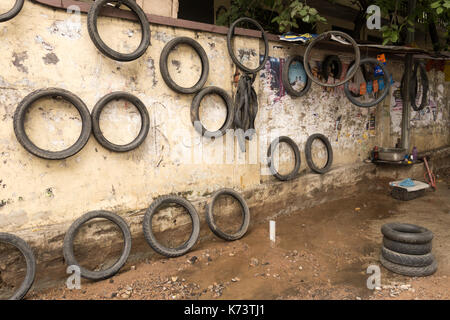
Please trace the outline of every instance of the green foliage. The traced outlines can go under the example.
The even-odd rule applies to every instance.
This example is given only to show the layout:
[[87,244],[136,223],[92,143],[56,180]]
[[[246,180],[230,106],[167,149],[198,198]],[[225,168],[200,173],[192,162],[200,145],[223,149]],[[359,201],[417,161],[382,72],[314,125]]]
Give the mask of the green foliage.
[[436,14],[439,15],[443,14],[450,9],[450,0],[440,0],[433,2],[430,6],[431,8],[436,10]]
[[298,0],[294,0],[288,6],[281,0],[275,0],[275,9],[280,14],[271,21],[276,22],[279,26],[279,31],[282,32],[289,31],[293,27],[298,28],[297,18],[301,20],[306,23],[315,24],[318,22],[326,23],[326,19],[324,17],[320,16],[317,10]]
[[316,9],[309,6],[304,2],[297,0],[292,1],[282,0],[233,0],[230,9],[226,12],[220,15],[217,20],[217,24],[222,25],[228,25],[233,21],[244,16],[256,19],[261,23],[265,30],[276,32],[284,32],[289,31],[293,28],[299,28],[299,21],[314,25],[318,22],[326,23],[326,19],[320,15]]
[[[390,24],[382,27],[381,31],[383,35],[383,44],[392,43],[397,43],[400,39],[400,35],[403,30],[414,31],[417,24],[419,24],[418,19],[419,18],[427,17],[425,23],[435,23],[440,19],[447,22],[450,17],[450,0],[417,0],[415,11],[410,14],[400,22],[398,11],[400,5],[407,6],[408,2],[407,0],[378,0],[374,3],[379,6],[382,12],[386,16],[390,16],[391,18]],[[448,38],[449,30],[448,22],[446,27],[446,38]]]
[[[300,23],[305,23],[313,26],[319,22],[326,23],[326,19],[320,15],[317,9],[312,7],[308,6],[306,0],[232,0],[231,6],[227,12],[220,15],[217,21],[218,25],[230,25],[231,22],[241,17],[249,17],[258,20],[266,31],[277,33],[279,32],[283,33],[300,27]],[[435,23],[438,21],[444,21],[447,33],[445,35],[448,40],[449,32],[448,22],[450,19],[450,0],[417,0],[415,12],[406,17],[401,17],[399,12],[401,7],[405,8],[408,4],[408,0],[377,0],[373,1],[365,0],[351,0],[351,4],[358,4],[361,12],[365,13],[368,5],[373,3],[379,6],[383,15],[390,18],[389,24],[382,26],[381,30],[383,37],[383,44],[391,43],[395,44],[400,42],[402,33],[409,31],[413,32],[419,23],[418,18],[424,19],[426,23]],[[327,0],[332,4],[336,0]]]

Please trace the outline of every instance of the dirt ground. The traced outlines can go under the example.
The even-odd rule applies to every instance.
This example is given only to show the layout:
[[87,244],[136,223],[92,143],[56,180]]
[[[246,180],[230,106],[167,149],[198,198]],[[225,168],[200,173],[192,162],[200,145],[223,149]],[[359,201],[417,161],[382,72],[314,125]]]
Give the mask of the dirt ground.
[[[272,247],[269,240],[269,222],[252,224],[246,236],[239,241],[227,242],[217,238],[200,242],[188,255],[171,259],[159,256],[134,264],[127,264],[120,273],[108,280],[97,282],[82,280],[81,290],[68,290],[63,283],[58,287],[28,294],[26,299],[353,299],[450,299],[450,176],[448,171],[438,177],[438,188],[436,192],[427,192],[424,197],[406,202],[393,199],[389,194],[388,181],[371,182],[361,186],[361,192],[350,198],[329,203],[276,218],[277,238],[276,245]],[[369,290],[365,284],[369,276],[366,272],[368,265],[378,265],[382,239],[380,228],[383,224],[394,221],[412,223],[427,227],[434,232],[433,252],[438,262],[438,270],[434,275],[424,278],[414,278],[397,275],[381,267],[381,289]]]

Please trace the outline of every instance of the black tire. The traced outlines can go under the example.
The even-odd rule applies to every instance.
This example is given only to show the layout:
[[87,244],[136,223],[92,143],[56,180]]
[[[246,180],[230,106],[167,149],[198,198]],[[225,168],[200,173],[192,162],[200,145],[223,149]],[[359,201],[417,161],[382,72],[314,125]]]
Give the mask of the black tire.
[[381,231],[384,236],[392,240],[404,243],[413,244],[424,244],[432,241],[433,237],[433,233],[429,230],[423,227],[411,224],[403,223],[389,223],[382,226]]
[[[296,143],[290,138],[286,136],[281,136],[273,140],[268,149],[267,155],[268,159],[268,165],[271,172],[273,176],[282,181],[288,181],[294,179],[298,176],[298,172],[300,168],[301,162],[300,152],[298,147]],[[274,160],[273,158],[275,149],[279,143],[283,142],[288,144],[294,152],[295,158],[295,165],[292,171],[285,175],[279,174],[274,166]]]
[[[117,152],[126,152],[134,149],[138,147],[143,143],[147,136],[149,131],[150,123],[149,115],[145,105],[140,99],[133,95],[125,92],[113,92],[103,97],[95,106],[92,112],[92,120],[93,132],[96,139],[102,146],[109,150]],[[132,103],[139,111],[141,118],[141,128],[137,137],[131,142],[125,145],[119,145],[112,143],[105,138],[100,127],[100,115],[105,106],[113,100],[118,100],[123,99]]]
[[[198,42],[191,38],[185,37],[179,37],[172,40],[166,44],[162,51],[160,58],[160,70],[162,77],[167,85],[176,92],[184,94],[190,94],[195,93],[202,89],[206,82],[208,77],[209,71],[209,61],[206,53],[202,46]],[[199,56],[201,60],[202,66],[202,71],[201,76],[197,83],[193,86],[189,88],[182,87],[175,83],[171,77],[168,68],[168,57],[171,51],[180,44],[185,44],[190,46],[196,51]]]
[[[255,74],[263,68],[264,68],[269,56],[269,47],[268,38],[266,33],[263,28],[258,22],[250,18],[244,17],[240,18],[233,22],[229,29],[227,36],[227,43],[228,51],[230,55],[232,60],[237,67],[246,73],[250,73]],[[242,22],[247,22],[251,23],[257,27],[261,31],[263,40],[265,45],[265,50],[264,57],[260,65],[256,69],[251,69],[242,64],[237,58],[234,53],[234,52],[231,40],[234,33],[235,28],[237,24]]]
[[[65,159],[78,153],[86,144],[90,136],[92,127],[90,112],[82,100],[72,93],[66,90],[57,88],[49,88],[35,91],[24,98],[19,104],[15,111],[13,123],[14,123],[14,130],[18,141],[27,151],[36,156],[44,159],[53,160],[58,160]],[[50,151],[39,148],[30,140],[25,131],[24,124],[27,111],[35,101],[45,97],[61,97],[72,104],[78,111],[81,117],[82,123],[82,128],[81,133],[77,141],[70,148],[60,151]]]
[[[237,192],[231,189],[224,188],[217,191],[212,195],[212,199],[208,204],[206,210],[206,220],[211,231],[217,236],[225,240],[230,241],[238,240],[244,236],[248,229],[250,221],[250,214],[248,206],[246,203],[244,198]],[[238,200],[242,209],[243,217],[241,226],[238,231],[232,234],[228,234],[219,229],[214,220],[213,210],[215,202],[220,195],[229,195]]]
[[327,87],[336,87],[341,85],[349,81],[355,75],[358,68],[354,68],[351,72],[348,72],[346,77],[344,80],[331,84],[326,83],[320,81],[313,76],[311,70],[309,63],[309,59],[311,55],[311,51],[315,44],[322,40],[330,40],[332,35],[339,36],[343,37],[350,42],[352,46],[355,51],[355,63],[358,67],[360,63],[360,51],[358,45],[352,37],[343,32],[337,31],[329,31],[321,34],[310,42],[305,52],[304,57],[304,65],[305,71],[310,79],[317,84]]
[[27,268],[26,275],[21,285],[13,294],[8,300],[21,300],[25,296],[32,286],[35,279],[36,269],[36,261],[32,250],[26,242],[22,239],[14,235],[6,233],[0,233],[0,242],[9,244],[15,247],[20,250],[25,259]]
[[342,63],[338,56],[336,55],[328,55],[324,60],[322,64],[322,75],[327,82],[329,75],[328,69],[329,71],[331,67],[332,74],[334,79],[340,79],[340,78],[342,74]]
[[306,94],[309,90],[311,86],[311,81],[307,75],[306,77],[306,83],[304,88],[300,91],[298,91],[294,90],[289,80],[289,71],[290,67],[293,62],[298,62],[302,64],[303,66],[303,57],[301,56],[295,55],[297,56],[290,56],[285,63],[283,67],[282,74],[282,78],[283,86],[290,96],[296,97],[300,97]]
[[432,264],[424,267],[416,267],[406,266],[398,264],[393,263],[384,258],[383,255],[380,255],[380,261],[383,266],[387,269],[395,273],[402,275],[414,277],[423,277],[431,275],[435,273],[437,269],[437,263],[435,259]]
[[[215,137],[219,137],[226,134],[227,130],[232,128],[234,119],[234,104],[229,94],[224,90],[218,87],[210,86],[212,87],[206,87],[196,94],[192,102],[190,111],[191,121],[195,129],[202,135],[210,138]],[[208,130],[201,124],[199,112],[200,104],[203,98],[209,94],[217,94],[222,98],[226,105],[227,110],[227,114],[226,119],[221,128],[213,132]]]
[[[305,148],[305,155],[307,163],[310,169],[315,172],[321,174],[323,174],[327,172],[331,169],[331,167],[333,160],[333,152],[331,144],[328,139],[327,137],[322,134],[314,134],[309,137],[308,137]],[[322,168],[317,167],[314,163],[312,159],[312,144],[316,138],[317,139],[321,140],[325,145],[327,150],[327,161],[326,165]]]
[[383,246],[382,249],[382,254],[384,258],[393,263],[394,263],[406,266],[417,267],[424,267],[432,264],[435,259],[433,254],[431,253],[426,254],[422,255],[411,255],[399,253],[392,251],[388,249]]
[[97,0],[92,4],[88,13],[87,22],[89,36],[98,50],[106,56],[114,60],[126,62],[136,60],[144,54],[150,44],[150,26],[146,14],[136,2],[132,0],[121,0],[120,2],[131,10],[138,18],[140,22],[142,31],[142,36],[141,43],[135,51],[127,54],[118,52],[108,47],[101,38],[98,31],[97,24],[98,15],[105,4],[112,1],[110,0]]
[[[383,75],[385,86],[381,95],[376,99],[372,101],[368,102],[361,102],[357,100],[354,94],[352,94],[349,88],[349,82],[344,83],[344,90],[345,94],[350,101],[354,104],[360,107],[370,107],[374,106],[379,103],[385,99],[389,91],[390,85],[390,75],[385,65],[376,59],[372,58],[366,58],[360,60],[360,66],[369,63],[378,65],[383,71]],[[356,67],[353,65],[348,72],[352,72],[352,69]]]
[[[144,217],[143,228],[144,236],[150,247],[160,254],[169,257],[176,257],[181,256],[188,252],[194,246],[198,239],[200,228],[200,222],[198,214],[194,206],[187,200],[181,197],[173,195],[165,195],[167,196],[162,196],[156,199],[147,210]],[[192,231],[188,240],[180,246],[176,248],[172,248],[166,247],[160,244],[153,233],[152,226],[152,220],[153,216],[160,208],[170,203],[175,203],[185,208],[188,212],[191,218],[192,224]]]
[[15,4],[14,5],[8,12],[1,14],[0,15],[0,22],[4,22],[14,18],[16,16],[17,16],[22,9],[24,4],[24,0],[16,0]]
[[[132,243],[130,230],[126,222],[119,216],[111,212],[101,210],[99,211],[91,211],[79,218],[71,225],[64,238],[63,251],[65,261],[68,266],[75,265],[80,267],[80,273],[82,277],[92,280],[103,280],[111,277],[117,273],[123,266],[126,262],[130,253]],[[106,270],[98,271],[92,271],[80,266],[74,255],[73,243],[77,233],[84,223],[96,218],[103,218],[112,222],[118,226],[123,234],[124,242],[124,247],[121,255],[115,264]]]
[[[416,62],[414,67],[410,85],[410,96],[411,106],[413,110],[418,111],[422,110],[428,103],[428,97],[429,83],[426,68],[423,62]],[[422,81],[423,90],[421,102],[419,106],[416,105],[417,87],[418,87],[417,80],[417,74],[419,68],[420,72]]]
[[383,246],[389,249],[398,253],[401,253],[411,255],[424,255],[430,253],[432,250],[432,243],[431,241],[427,243],[421,244],[411,244],[394,241],[389,239],[390,238],[383,237]]

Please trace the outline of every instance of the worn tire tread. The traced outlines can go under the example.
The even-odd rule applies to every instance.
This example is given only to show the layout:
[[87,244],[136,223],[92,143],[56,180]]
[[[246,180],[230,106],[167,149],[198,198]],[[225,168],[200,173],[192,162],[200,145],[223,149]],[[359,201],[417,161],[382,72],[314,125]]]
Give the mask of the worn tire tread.
[[[169,257],[169,258],[181,256],[188,252],[196,243],[199,236],[200,226],[200,222],[198,214],[194,206],[187,200],[181,197],[173,195],[165,195],[157,198],[150,206],[145,213],[143,221],[143,230],[145,238],[150,247],[160,254]],[[169,203],[175,203],[184,207],[188,212],[191,218],[193,228],[189,239],[182,245],[176,248],[169,248],[162,245],[157,241],[152,229],[152,217],[162,205]]]

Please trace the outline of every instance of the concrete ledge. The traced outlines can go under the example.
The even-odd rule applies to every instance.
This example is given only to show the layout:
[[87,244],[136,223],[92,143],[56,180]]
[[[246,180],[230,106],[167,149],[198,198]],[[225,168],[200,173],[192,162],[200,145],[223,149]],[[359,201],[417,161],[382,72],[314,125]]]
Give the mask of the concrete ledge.
[[[244,191],[243,194],[250,208],[251,216],[251,225],[262,222],[279,215],[288,214],[301,209],[311,207],[322,203],[347,197],[356,191],[356,183],[367,177],[374,177],[374,167],[371,163],[358,165],[337,167],[326,174],[322,175],[307,173],[292,181],[282,182],[272,179],[268,182],[253,189]],[[55,281],[63,281],[67,276],[65,271],[66,267],[62,253],[64,235],[72,222],[62,224],[50,225],[43,228],[24,230],[14,233],[27,241],[34,250],[38,265],[35,288],[44,288],[54,285]],[[134,261],[151,257],[155,254],[145,241],[142,230],[142,222],[146,207],[130,212],[118,212],[127,222],[130,226],[133,238],[133,247],[129,260],[129,264]],[[110,248],[119,242],[115,233],[107,232],[100,234],[94,231],[96,235],[95,239],[81,239],[84,243],[82,249],[86,254],[85,260],[95,256],[101,251],[105,251],[113,255],[119,252],[112,252]],[[209,200],[208,196],[197,199],[189,199],[197,209],[201,222],[200,241],[205,241],[213,237],[204,219],[205,207]],[[81,265],[87,262],[80,260]]]
[[[426,171],[424,163],[420,162],[409,166],[405,166],[386,164],[381,164],[377,166],[376,173],[377,177],[384,178],[390,178],[398,180],[400,179],[411,178],[422,180],[424,179],[424,175]],[[450,146],[446,146],[441,148],[420,153],[419,152],[418,158],[421,159],[426,155],[429,160],[429,164],[432,171],[435,172],[441,169],[450,167]]]
[[[398,166],[379,167],[369,163],[363,163],[356,165],[336,167],[326,174],[322,175],[311,173],[305,173],[295,180],[287,182],[281,182],[272,178],[267,182],[255,188],[242,192],[249,206],[251,214],[251,225],[258,224],[280,215],[290,214],[297,211],[331,201],[347,198],[356,193],[359,188],[358,183],[364,180],[368,181],[375,178],[389,178],[396,179],[408,177],[419,178],[423,177],[424,167],[422,163],[406,168]],[[30,244],[35,253],[38,265],[35,287],[39,289],[52,286],[58,281],[64,281],[67,276],[65,271],[66,267],[62,253],[64,235],[72,222],[63,224],[53,225],[38,229],[25,230],[15,233]],[[150,248],[143,237],[142,226],[142,221],[146,208],[142,208],[131,212],[116,212],[127,221],[130,226],[133,238],[133,246],[128,265],[136,261],[155,256],[155,252]],[[112,255],[118,253],[109,249],[121,242],[116,238],[114,233],[106,232],[102,234],[97,234],[95,239],[83,239],[83,252],[87,252],[86,260],[97,255],[100,250]],[[214,238],[204,219],[205,206],[209,200],[208,195],[200,198],[188,198],[196,208],[200,216],[201,223],[200,242]],[[443,159],[440,163],[449,166],[450,159],[447,152],[439,151],[433,159]],[[81,259],[80,264],[87,263]],[[439,170],[436,164],[434,170]],[[156,254],[158,258],[163,258]]]

